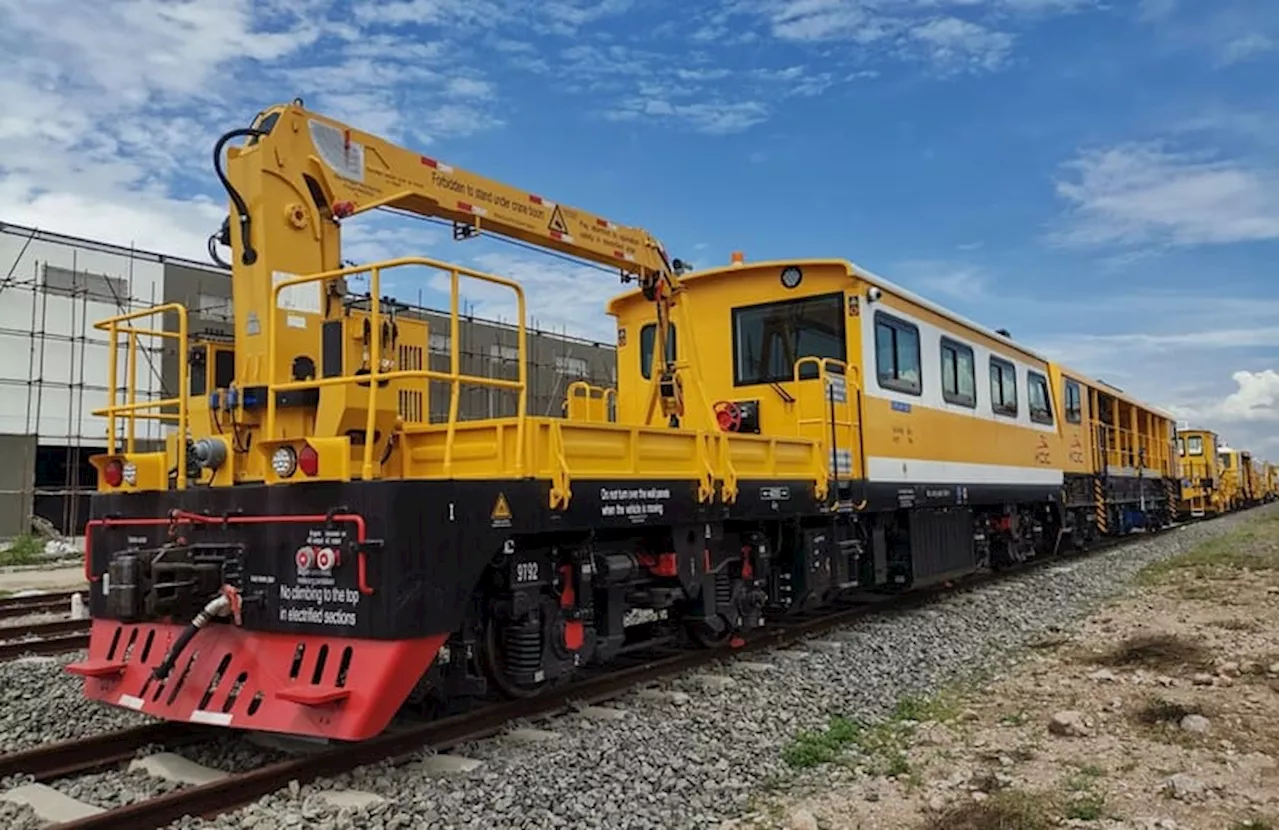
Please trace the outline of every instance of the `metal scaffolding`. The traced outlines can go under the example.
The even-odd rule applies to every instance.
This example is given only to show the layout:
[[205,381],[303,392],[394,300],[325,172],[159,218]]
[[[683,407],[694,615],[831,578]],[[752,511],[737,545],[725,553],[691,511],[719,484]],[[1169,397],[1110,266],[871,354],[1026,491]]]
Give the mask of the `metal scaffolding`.
[[[8,353],[11,370],[0,375],[0,395],[24,394],[23,407],[11,399],[7,411],[24,413],[19,430],[16,413],[0,432],[0,447],[21,455],[23,464],[11,465],[14,475],[0,474],[0,538],[25,532],[37,515],[67,535],[77,535],[87,516],[88,502],[96,477],[88,457],[105,449],[107,436],[86,435],[86,417],[107,402],[105,355],[110,342],[107,334],[92,327],[97,318],[174,301],[169,285],[169,264],[207,270],[209,280],[220,283],[224,299],[203,296],[180,299],[192,312],[192,333],[226,331],[230,298],[230,274],[195,263],[0,223],[0,233],[28,235],[12,262],[0,262],[0,303],[13,308],[19,301],[29,308],[29,328],[18,328],[12,311],[0,328],[0,354]],[[529,320],[528,412],[548,416],[560,416],[568,384],[580,378],[600,387],[615,385],[614,345],[571,337],[565,332],[546,332]],[[464,373],[515,379],[516,327],[507,323],[477,318],[470,307],[464,308],[459,344]],[[172,342],[139,343],[139,399],[174,396],[178,355]],[[515,414],[513,392],[464,387],[459,416],[470,419]],[[448,313],[422,306],[422,292],[407,313],[427,317],[432,335],[428,348],[433,369],[448,369]],[[116,278],[83,268],[79,250],[112,253],[128,264]],[[148,297],[135,296],[135,260],[165,267],[160,297],[152,280]],[[35,239],[70,246],[70,269],[44,262],[27,246]],[[447,416],[448,386],[433,384],[429,391],[432,420]],[[164,438],[159,423],[148,421],[138,438],[157,447]],[[20,377],[18,349],[26,350],[26,377]]]

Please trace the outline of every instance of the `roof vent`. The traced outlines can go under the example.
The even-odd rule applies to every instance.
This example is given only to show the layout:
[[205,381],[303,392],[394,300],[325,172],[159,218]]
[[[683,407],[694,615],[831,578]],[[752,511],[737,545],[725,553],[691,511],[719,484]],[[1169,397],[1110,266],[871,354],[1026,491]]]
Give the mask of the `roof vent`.
[[1011,339],[1011,333],[1006,329],[997,329],[996,333],[1008,339]]

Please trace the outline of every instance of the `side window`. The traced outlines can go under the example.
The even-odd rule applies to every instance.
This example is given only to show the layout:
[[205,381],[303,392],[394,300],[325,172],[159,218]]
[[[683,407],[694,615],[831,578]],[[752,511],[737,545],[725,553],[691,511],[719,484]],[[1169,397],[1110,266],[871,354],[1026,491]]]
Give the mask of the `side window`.
[[[649,323],[642,327],[640,333],[640,367],[642,375],[645,379],[650,379],[652,375],[652,368],[656,337],[656,323]],[[674,324],[669,324],[669,332],[667,344],[667,359],[674,362],[677,358],[676,339],[676,330]]]
[[1183,438],[1179,437],[1177,440],[1177,451],[1179,456],[1185,456],[1185,446]]
[[1029,413],[1033,422],[1052,425],[1054,421],[1050,398],[1049,386],[1047,380],[1042,374],[1034,372],[1028,372],[1028,379]]
[[1194,456],[1199,456],[1203,454],[1203,441],[1202,436],[1195,435],[1187,437],[1187,454]]
[[944,401],[972,408],[976,406],[976,386],[973,350],[969,347],[944,337],[941,341],[942,385]]
[[1079,384],[1075,381],[1069,379],[1064,381],[1065,417],[1069,423],[1080,423],[1082,419],[1081,392]]
[[877,377],[881,387],[916,395],[921,393],[920,336],[916,326],[878,311],[875,316],[875,334]]
[[992,409],[994,413],[1014,417],[1018,411],[1015,367],[1012,363],[998,358],[992,357],[989,364],[990,374]]

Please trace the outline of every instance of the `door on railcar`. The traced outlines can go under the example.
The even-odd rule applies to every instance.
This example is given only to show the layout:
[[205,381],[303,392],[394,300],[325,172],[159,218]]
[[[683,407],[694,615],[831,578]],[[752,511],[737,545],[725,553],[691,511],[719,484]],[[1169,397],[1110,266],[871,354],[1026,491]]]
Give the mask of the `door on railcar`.
[[843,291],[738,307],[732,309],[734,387],[761,387],[766,407],[793,411],[798,435],[818,441],[825,450],[832,479],[838,483],[865,478],[862,455],[861,380],[856,363],[849,360],[846,326],[846,300]]

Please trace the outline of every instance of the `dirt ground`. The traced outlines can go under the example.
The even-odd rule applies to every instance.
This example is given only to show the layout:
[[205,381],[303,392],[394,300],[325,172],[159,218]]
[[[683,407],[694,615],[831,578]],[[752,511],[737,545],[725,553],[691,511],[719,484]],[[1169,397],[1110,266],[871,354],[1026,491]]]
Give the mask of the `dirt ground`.
[[1277,515],[1274,507],[1225,536],[1141,573],[1134,591],[1110,603],[1071,631],[1040,640],[1012,671],[928,698],[902,700],[891,718],[870,725],[834,718],[825,732],[801,735],[783,753],[793,767],[828,767],[832,783],[813,792],[765,793],[747,815],[725,824],[724,830],[762,827],[801,830],[1037,830],[1063,826],[1115,830],[1249,830],[1278,827],[1278,768]]

